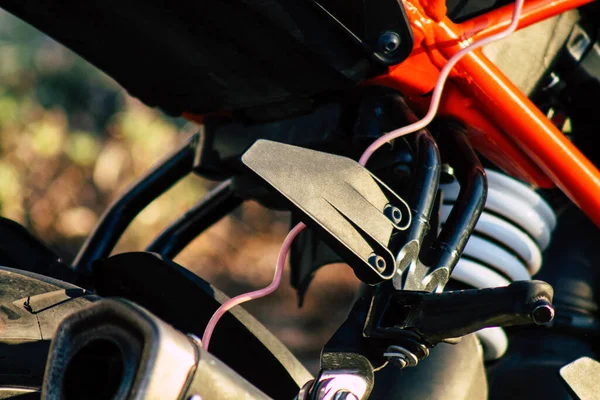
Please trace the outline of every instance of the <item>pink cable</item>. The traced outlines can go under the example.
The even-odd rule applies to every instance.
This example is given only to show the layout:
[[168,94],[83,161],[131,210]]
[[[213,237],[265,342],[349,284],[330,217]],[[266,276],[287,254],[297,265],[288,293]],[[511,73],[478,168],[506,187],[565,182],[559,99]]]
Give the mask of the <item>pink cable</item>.
[[[452,57],[448,61],[441,71],[437,82],[434,88],[429,109],[425,116],[419,121],[392,131],[382,136],[369,145],[360,158],[358,163],[365,166],[371,156],[379,147],[392,140],[417,131],[424,128],[433,120],[437,113],[445,83],[451,71],[459,60],[468,53],[473,50],[509,36],[516,30],[523,5],[524,0],[516,0],[511,23],[506,30],[471,44],[461,50]],[[274,278],[270,285],[265,288],[237,296],[223,303],[212,316],[205,330],[202,340],[203,349],[207,350],[215,327],[220,318],[230,309],[242,303],[265,296],[275,291],[280,284],[283,273],[285,261],[293,241],[300,232],[306,227],[303,223],[298,223],[287,235],[280,250],[276,265]]]
[[299,223],[289,232],[283,243],[277,260],[274,277],[273,281],[267,287],[248,293],[240,295],[230,299],[221,305],[211,318],[206,328],[201,341],[204,349],[207,350],[215,327],[219,319],[230,309],[242,303],[258,298],[263,297],[275,291],[280,284],[283,273],[285,261],[290,248],[293,241],[296,237],[305,227],[304,223]]
[[421,120],[390,132],[382,136],[376,140],[367,148],[359,159],[359,163],[364,166],[375,151],[384,144],[399,137],[412,133],[424,128],[433,120],[437,113],[439,106],[443,89],[447,79],[452,69],[461,58],[471,51],[506,37],[513,33],[517,28],[524,0],[516,0],[511,23],[507,29],[494,35],[488,37],[474,43],[462,49],[449,59],[441,71],[436,84],[434,88],[430,105],[428,112]]

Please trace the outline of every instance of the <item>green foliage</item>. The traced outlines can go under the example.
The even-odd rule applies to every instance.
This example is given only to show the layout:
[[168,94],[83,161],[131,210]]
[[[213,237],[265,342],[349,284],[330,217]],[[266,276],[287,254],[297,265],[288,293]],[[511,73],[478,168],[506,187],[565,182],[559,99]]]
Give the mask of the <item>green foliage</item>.
[[[23,22],[0,10],[0,213],[26,225],[30,230],[62,251],[72,255],[107,206],[126,186],[174,148],[196,129],[186,120],[169,118],[158,110],[149,108],[129,96],[110,78],[64,47]],[[207,181],[189,179],[180,183],[141,214],[120,244],[120,249],[142,249],[149,238],[196,201],[206,192]]]

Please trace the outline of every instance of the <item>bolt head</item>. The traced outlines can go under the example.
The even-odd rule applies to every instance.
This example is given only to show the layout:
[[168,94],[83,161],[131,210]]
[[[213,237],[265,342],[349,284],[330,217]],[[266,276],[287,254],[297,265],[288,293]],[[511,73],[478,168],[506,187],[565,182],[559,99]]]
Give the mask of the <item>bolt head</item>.
[[400,36],[395,32],[390,31],[386,31],[379,37],[378,42],[379,50],[388,55],[391,55],[398,51],[399,47],[400,49],[401,41]]

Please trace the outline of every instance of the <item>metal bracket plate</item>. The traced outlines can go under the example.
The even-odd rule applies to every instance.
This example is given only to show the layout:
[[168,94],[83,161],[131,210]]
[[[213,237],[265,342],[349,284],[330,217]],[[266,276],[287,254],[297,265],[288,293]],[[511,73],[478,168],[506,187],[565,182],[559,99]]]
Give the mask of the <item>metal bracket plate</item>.
[[293,209],[299,211],[301,220],[317,231],[326,243],[352,266],[357,276],[366,283],[375,284],[392,278],[396,270],[396,261],[393,253],[388,247],[397,232],[405,230],[411,223],[411,212],[408,204],[365,168],[352,159],[266,140],[258,140],[242,157],[242,162],[287,200]]

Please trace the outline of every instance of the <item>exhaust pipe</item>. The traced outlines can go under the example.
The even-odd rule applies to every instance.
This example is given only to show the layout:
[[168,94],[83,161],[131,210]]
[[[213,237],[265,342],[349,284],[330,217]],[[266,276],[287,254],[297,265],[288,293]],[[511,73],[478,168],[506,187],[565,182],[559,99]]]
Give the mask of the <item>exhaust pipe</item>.
[[42,389],[42,399],[53,400],[127,400],[232,399],[268,399],[268,397],[220,361],[202,349],[197,339],[192,336],[186,336],[141,307],[123,299],[104,299],[66,318],[59,327],[52,341]]

